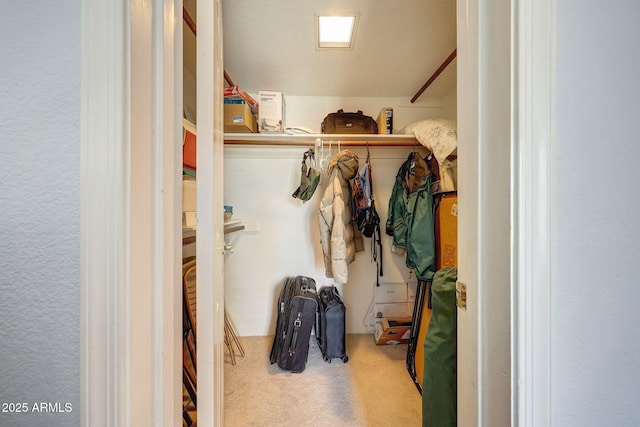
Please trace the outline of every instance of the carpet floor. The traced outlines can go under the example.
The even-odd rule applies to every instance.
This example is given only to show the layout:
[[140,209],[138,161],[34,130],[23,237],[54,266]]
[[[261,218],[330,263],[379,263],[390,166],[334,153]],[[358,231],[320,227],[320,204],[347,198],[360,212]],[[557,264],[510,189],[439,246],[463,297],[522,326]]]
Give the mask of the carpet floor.
[[273,336],[241,337],[240,341],[247,354],[243,357],[236,356],[236,365],[231,365],[228,353],[225,368],[225,401],[224,418],[226,427],[323,426],[393,427],[397,426],[408,427],[421,426],[422,399],[406,368],[406,345],[376,346],[372,335],[348,335],[347,342],[348,363],[344,363],[339,359],[333,359],[331,363],[324,362],[314,337],[311,337],[308,361],[304,372],[295,374],[268,363]]

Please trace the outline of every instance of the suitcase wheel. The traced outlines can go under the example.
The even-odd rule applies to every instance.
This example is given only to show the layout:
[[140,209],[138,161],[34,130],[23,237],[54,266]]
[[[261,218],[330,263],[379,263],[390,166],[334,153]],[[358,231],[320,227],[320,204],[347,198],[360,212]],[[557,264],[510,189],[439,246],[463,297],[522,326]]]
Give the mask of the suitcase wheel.
[[341,358],[341,359],[343,363],[347,363],[349,359],[350,358],[346,355]]

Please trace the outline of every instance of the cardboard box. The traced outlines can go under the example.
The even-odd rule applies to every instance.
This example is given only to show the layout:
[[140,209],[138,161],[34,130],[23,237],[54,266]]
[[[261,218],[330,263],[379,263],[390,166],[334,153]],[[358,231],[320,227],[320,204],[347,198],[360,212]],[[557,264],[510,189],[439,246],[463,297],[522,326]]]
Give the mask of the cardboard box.
[[257,115],[259,108],[259,103],[254,99],[247,93],[237,86],[224,87],[224,99],[230,103],[234,103],[233,101],[243,101],[249,105],[253,113]]
[[435,221],[436,259],[436,270],[447,267],[457,267],[457,192],[443,194],[437,209]]
[[285,127],[285,102],[282,92],[268,91],[259,91],[259,102],[260,106],[259,111],[259,133],[282,133]]
[[393,109],[389,107],[386,107],[381,109],[378,116],[376,121],[378,129],[378,134],[392,134],[393,130]]
[[257,133],[257,125],[255,117],[250,108],[247,104],[224,104],[224,132],[229,133]]
[[404,344],[408,343],[410,334],[412,320],[411,317],[401,317],[399,318],[387,318],[377,319],[374,337],[376,345],[383,345]]
[[375,318],[387,318],[410,317],[412,316],[416,293],[417,286],[417,282],[408,283],[404,282],[402,283],[382,283],[374,288],[374,300],[373,309]]

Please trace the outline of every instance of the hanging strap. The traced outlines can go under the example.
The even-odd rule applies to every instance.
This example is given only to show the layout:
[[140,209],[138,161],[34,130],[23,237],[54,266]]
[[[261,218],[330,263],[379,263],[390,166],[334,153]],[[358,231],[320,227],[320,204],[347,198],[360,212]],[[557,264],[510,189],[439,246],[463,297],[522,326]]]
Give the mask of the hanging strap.
[[301,191],[304,191],[307,187],[306,177],[308,173],[308,167],[306,161],[309,155],[308,156],[308,151],[303,154],[303,157],[301,169],[301,180],[300,187]]
[[370,157],[369,145],[367,140],[367,154],[366,161],[368,172],[368,177],[371,201],[370,209],[372,214],[374,213],[378,218],[378,223],[371,239],[372,247],[372,252],[373,258],[376,262],[377,266],[377,276],[376,285],[379,286],[379,277],[383,276],[383,256],[381,238],[380,224],[381,220],[375,207],[375,203],[373,187],[372,172]]
[[381,241],[381,236],[380,225],[378,222],[377,229],[372,236],[371,241],[371,251],[373,259],[376,263],[377,266],[376,271],[376,286],[380,287],[379,278],[383,276],[383,255]]
[[301,170],[301,177],[299,190],[297,190],[293,195],[295,198],[296,194],[304,192],[307,188],[307,182],[306,178],[308,173],[307,159],[314,159],[314,153],[313,149],[308,149],[303,155]]

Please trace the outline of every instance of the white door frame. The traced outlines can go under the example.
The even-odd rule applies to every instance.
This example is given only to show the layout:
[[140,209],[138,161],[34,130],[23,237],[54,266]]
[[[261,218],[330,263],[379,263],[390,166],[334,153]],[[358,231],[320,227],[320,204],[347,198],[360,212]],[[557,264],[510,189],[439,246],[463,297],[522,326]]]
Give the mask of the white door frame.
[[168,0],[133,1],[121,0],[84,0],[82,4],[81,170],[81,425],[86,426],[175,426],[181,424],[182,359],[181,336],[182,311],[181,296],[181,148],[179,142],[182,136],[182,10],[180,1]]
[[516,2],[514,18],[514,92],[512,114],[514,127],[512,160],[513,164],[512,183],[512,267],[512,376],[512,425],[531,427],[555,425],[555,398],[554,375],[555,350],[554,339],[555,311],[555,248],[552,235],[555,224],[555,127],[556,0],[528,0]]
[[197,266],[197,312],[198,408],[198,424],[204,426],[224,426],[224,254],[225,250],[223,216],[224,197],[223,172],[224,161],[223,118],[223,87],[221,5],[220,0],[197,0],[197,77],[197,232],[196,246]]
[[[554,151],[555,0],[483,1],[458,0],[458,100],[459,160],[462,167],[459,171],[459,280],[467,284],[468,311],[459,311],[458,394],[458,426],[492,425],[553,426],[553,327],[554,321],[553,288],[554,272],[552,243],[554,179],[553,165]],[[499,223],[511,224],[509,230]]]
[[[180,347],[181,311],[179,286],[180,199],[179,170],[182,105],[181,2],[174,0],[135,1],[85,0],[82,4],[82,50],[81,305],[81,417],[83,425],[138,426],[141,418],[154,425],[177,425],[180,421],[181,367]],[[510,37],[512,60],[511,140],[512,144],[511,195],[511,328],[512,339],[511,394],[512,425],[553,425],[553,271],[551,238],[553,191],[553,96],[555,0],[526,0],[512,3],[513,30],[492,37]],[[458,1],[459,48],[459,131],[480,135],[487,123],[480,105],[486,89],[480,75],[484,59],[479,37],[485,37],[488,2]],[[213,361],[210,373],[199,378],[199,393],[212,393],[217,403],[209,412],[203,399],[199,405],[213,425],[222,425],[221,322],[210,318],[211,344],[206,346]],[[488,425],[482,414],[491,413],[493,401],[483,394],[484,367],[480,358],[467,372],[472,375],[459,391],[465,397],[459,401],[459,412],[470,414],[460,425]],[[479,354],[487,351],[483,333],[489,327],[475,305],[483,298],[482,278],[491,264],[475,260],[465,280],[479,285],[470,287],[468,316],[477,321],[477,334],[469,343]],[[199,91],[198,110],[211,102],[211,126],[198,122],[198,133],[209,133],[213,141],[223,138],[212,91]],[[223,288],[211,272],[211,312],[218,320],[223,309]],[[481,204],[477,195],[461,195],[460,206],[487,218],[493,207]],[[471,247],[460,249],[469,253],[482,246],[484,237],[470,215],[465,227],[474,232]],[[132,98],[132,88],[148,77],[149,103]],[[463,165],[480,179],[482,165],[479,157],[471,155]],[[212,25],[209,40],[221,29],[214,22],[220,2],[206,13]],[[140,229],[136,226],[140,211],[148,212],[150,226]],[[216,214],[212,204],[210,230],[215,232]],[[209,66],[221,73],[221,60],[213,60]],[[198,20],[207,9],[206,2],[199,2]],[[148,56],[139,57],[140,49],[150,47]],[[145,256],[131,253],[142,248],[149,249]],[[142,183],[132,174],[148,174]],[[220,58],[211,44],[211,58]],[[208,246],[214,251],[216,236]],[[147,152],[136,145],[147,144]],[[147,305],[141,316],[141,303]]]
[[457,329],[458,342],[457,357],[457,397],[458,417],[457,424],[462,427],[471,426],[479,426],[480,392],[478,356],[479,352],[478,315],[478,250],[479,246],[478,227],[479,201],[478,197],[479,157],[478,151],[479,119],[479,43],[478,39],[480,31],[479,18],[479,3],[475,1],[457,0],[457,128],[459,145],[458,150],[459,162],[463,165],[458,172],[459,195],[458,200],[458,233],[459,237],[458,252],[458,281],[467,284],[467,310],[458,310]]

